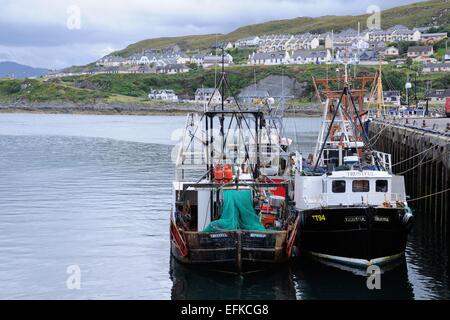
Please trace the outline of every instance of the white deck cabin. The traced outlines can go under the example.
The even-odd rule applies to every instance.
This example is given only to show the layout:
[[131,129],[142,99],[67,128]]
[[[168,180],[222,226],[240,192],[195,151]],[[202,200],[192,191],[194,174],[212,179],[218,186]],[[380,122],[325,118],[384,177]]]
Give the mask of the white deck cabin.
[[325,174],[321,176],[307,176],[297,173],[295,181],[295,196],[296,208],[300,210],[310,209],[331,206],[357,206],[361,205],[382,206],[390,205],[395,207],[398,202],[406,202],[406,197],[404,187],[403,177],[393,175],[385,171],[364,170],[362,171],[350,170],[348,171],[334,171],[329,175]]

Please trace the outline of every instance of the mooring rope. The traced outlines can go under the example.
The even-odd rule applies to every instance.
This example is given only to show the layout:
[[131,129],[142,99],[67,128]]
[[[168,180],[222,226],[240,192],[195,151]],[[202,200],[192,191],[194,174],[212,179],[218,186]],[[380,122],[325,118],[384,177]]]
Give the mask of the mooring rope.
[[[369,139],[369,142],[372,144],[375,144],[378,140],[381,135],[384,131],[385,130],[390,127],[393,126],[392,124],[388,123],[383,123],[384,127],[376,134],[373,137]],[[372,143],[372,142],[374,139],[375,141]]]
[[433,145],[433,146],[415,155],[403,160],[396,163],[391,166],[394,167],[400,164],[410,160],[430,150],[439,146],[435,145]]
[[438,158],[441,157],[449,151],[446,151],[442,153],[436,158],[434,158],[424,162],[423,161],[426,157],[427,155],[425,154],[419,162],[418,164],[413,167],[406,170],[400,173],[395,173],[398,175],[402,175],[406,173],[415,169],[420,166],[428,163],[433,161],[437,161]]
[[449,188],[445,190],[444,190],[431,194],[417,198],[411,200],[407,200],[407,202],[411,202],[419,200],[430,197],[440,194],[450,191],[450,188]]

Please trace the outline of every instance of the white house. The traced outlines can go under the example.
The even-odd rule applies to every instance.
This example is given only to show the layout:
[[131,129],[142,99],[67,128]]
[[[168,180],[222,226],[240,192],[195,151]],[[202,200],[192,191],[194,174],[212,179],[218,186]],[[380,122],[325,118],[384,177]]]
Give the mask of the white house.
[[264,36],[260,37],[260,40],[258,46],[258,51],[261,52],[287,51],[289,46],[294,37],[293,35],[266,35],[268,36]]
[[259,45],[260,39],[258,36],[253,36],[255,37],[248,37],[241,39],[237,40],[235,43],[235,47],[238,48],[255,47]]
[[322,64],[329,63],[331,60],[331,54],[330,50],[322,51],[300,50],[295,50],[291,57],[291,62],[297,64]]
[[207,102],[211,100],[212,103],[221,103],[222,99],[221,95],[219,91],[220,90],[216,90],[213,88],[198,88],[195,93],[195,101],[198,102]]
[[359,40],[355,40],[351,43],[351,47],[354,49],[359,50],[364,50],[369,49],[370,45],[369,42],[366,41],[362,39],[357,39]]
[[433,50],[433,46],[413,46],[409,47],[407,52],[407,56],[411,58],[415,58],[420,56],[424,56],[428,57],[432,55],[433,55],[434,51]]
[[239,93],[238,98],[240,102],[245,103],[254,103],[258,104],[264,101],[267,101],[267,99],[271,98],[267,88],[260,88],[256,85],[255,84],[245,88]]
[[411,41],[419,41],[421,37],[421,33],[418,29],[411,30],[404,26],[401,25],[397,25],[385,30],[378,29],[374,30],[370,30],[368,33],[368,40],[371,42],[380,42],[378,41],[387,42]]
[[[221,65],[222,63],[222,56],[214,55],[203,56],[202,66],[205,68],[206,68],[217,65]],[[223,58],[224,64],[226,66],[228,66],[232,64],[233,62],[233,57],[229,54],[225,54]]]
[[290,56],[288,52],[286,51],[279,51],[275,52],[257,52],[250,55],[249,59],[249,63],[253,65],[273,65],[288,64],[290,61]]
[[178,97],[173,90],[170,90],[163,89],[159,90],[151,90],[151,91],[148,96],[149,99],[154,100],[172,101],[174,102],[178,101]]
[[444,56],[444,60],[446,63],[450,62],[450,51],[447,51]]
[[97,61],[96,65],[98,66],[113,67],[117,67],[123,64],[125,60],[125,59],[121,58],[123,57],[112,55],[110,56],[106,56]]
[[147,65],[151,63],[150,59],[145,55],[142,55],[138,62],[138,64]]
[[225,50],[229,50],[234,48],[234,46],[232,42],[228,42],[225,46],[224,48]]
[[280,49],[283,50],[289,51],[293,51],[303,49],[315,49],[319,47],[320,43],[319,36],[310,34],[311,33],[307,33],[303,34],[298,34],[287,40],[284,40],[282,45]]
[[425,64],[422,69],[422,70],[424,73],[443,72],[450,72],[450,63],[433,63],[429,64]]
[[191,58],[184,53],[180,53],[176,58],[176,63],[179,64],[186,64],[190,62],[191,60]]
[[[386,106],[395,106],[399,107],[401,104],[401,95],[400,91],[394,91],[383,91],[383,99]],[[364,97],[364,102],[369,102],[369,100],[371,100],[372,103],[376,102],[376,97],[374,96],[370,99],[369,99],[369,95]]]
[[193,57],[190,58],[190,62],[198,65],[202,65],[204,60],[205,55],[203,54],[198,53],[191,56]]
[[156,72],[160,74],[173,74],[184,73],[189,72],[189,68],[186,65],[182,64],[167,64],[169,65],[161,66],[160,66],[156,68]]
[[387,48],[384,51],[384,56],[387,57],[397,57],[399,54],[399,50],[395,47],[392,46]]

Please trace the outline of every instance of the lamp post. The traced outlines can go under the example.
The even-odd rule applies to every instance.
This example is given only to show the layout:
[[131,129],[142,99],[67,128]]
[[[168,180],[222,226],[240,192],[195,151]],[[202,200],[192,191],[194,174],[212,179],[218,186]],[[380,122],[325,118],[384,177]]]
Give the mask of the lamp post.
[[412,87],[412,84],[408,81],[410,80],[408,80],[405,85],[406,92],[407,104],[408,110],[410,106],[409,92]]

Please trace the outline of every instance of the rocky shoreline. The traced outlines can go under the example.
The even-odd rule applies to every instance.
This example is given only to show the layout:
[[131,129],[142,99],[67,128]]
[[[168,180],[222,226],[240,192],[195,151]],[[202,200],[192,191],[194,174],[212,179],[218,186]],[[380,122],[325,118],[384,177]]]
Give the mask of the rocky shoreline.
[[[203,105],[199,104],[189,103],[159,104],[135,104],[113,103],[105,103],[101,102],[93,104],[78,104],[67,102],[48,102],[44,103],[30,102],[14,102],[8,103],[0,102],[0,113],[28,113],[71,114],[87,114],[110,115],[184,115],[188,112],[199,112],[203,111]],[[285,113],[286,116],[314,117],[322,115],[317,105],[305,106],[294,109],[288,108]]]

